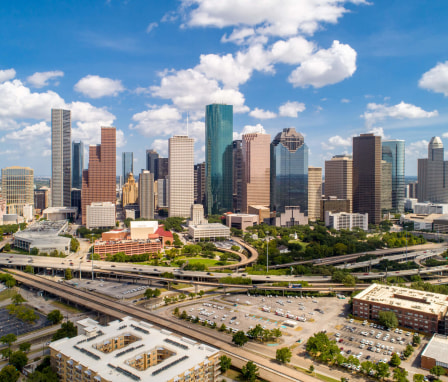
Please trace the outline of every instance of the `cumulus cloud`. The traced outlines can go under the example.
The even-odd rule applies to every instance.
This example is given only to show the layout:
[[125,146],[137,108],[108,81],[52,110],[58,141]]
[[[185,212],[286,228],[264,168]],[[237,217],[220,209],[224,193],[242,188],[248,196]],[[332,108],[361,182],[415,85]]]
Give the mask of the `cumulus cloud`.
[[239,29],[235,29],[227,38],[227,34],[224,34],[222,38],[221,37],[221,42],[225,43],[230,42],[237,43],[235,44],[241,45],[247,42],[247,40],[255,35],[255,32],[253,28],[243,28]]
[[345,98],[343,98],[342,100],[341,98],[341,103],[350,103],[350,100]]
[[5,70],[0,70],[0,83],[13,79],[16,75],[16,71],[13,69],[7,69]]
[[180,122],[182,118],[181,114],[177,108],[167,105],[163,105],[159,107],[156,106],[150,109],[133,115],[132,119],[138,124],[134,125],[130,125],[131,129],[136,129],[141,134],[147,137],[151,137],[163,135],[166,136],[172,135],[180,129]]
[[437,110],[431,111],[426,111],[419,107],[411,104],[406,103],[402,101],[399,104],[391,106],[384,104],[369,103],[367,106],[367,110],[362,116],[366,121],[366,125],[371,126],[377,122],[388,118],[399,119],[411,119],[430,118],[435,117],[439,114]]
[[328,141],[333,146],[339,147],[338,146],[344,147],[353,145],[352,144],[352,137],[346,138],[342,138],[341,136],[337,135],[336,136],[330,137]]
[[153,30],[158,27],[158,23],[156,22],[152,22],[147,26],[146,31],[148,33],[149,33]]
[[288,117],[297,118],[299,112],[303,112],[305,109],[305,105],[306,104],[295,101],[289,101],[279,107],[279,115],[283,117]]
[[160,154],[160,156],[164,157],[168,157],[168,140],[166,139],[155,139],[152,144],[151,147]]
[[87,97],[97,99],[106,96],[117,96],[121,92],[125,90],[120,80],[115,80],[108,78],[102,77],[95,75],[88,75],[81,79],[75,84],[74,89],[82,94]]
[[250,112],[249,115],[255,118],[262,119],[271,119],[276,117],[277,116],[276,113],[270,111],[257,108],[256,108]]
[[36,88],[41,88],[49,85],[49,81],[64,76],[64,73],[61,71],[48,71],[46,72],[37,72],[27,78],[27,82]]
[[257,133],[266,134],[266,130],[264,128],[261,124],[257,124],[255,125],[245,125],[242,132],[241,133],[235,132],[233,132],[233,139],[236,140],[240,140],[242,139],[242,135],[254,133]]
[[443,63],[438,63],[436,66],[425,73],[423,75],[419,81],[419,87],[436,92],[437,93],[442,93],[446,96],[448,96],[448,60]]
[[339,42],[335,40],[329,49],[322,49],[313,54],[303,61],[298,68],[293,71],[287,80],[295,87],[305,87],[312,86],[316,88],[320,88],[327,85],[334,84],[352,76],[356,69],[356,60],[357,54],[355,50],[348,45]]
[[296,36],[287,40],[281,40],[274,43],[270,51],[273,61],[289,64],[298,64],[310,57],[315,49],[315,44],[311,42],[300,36]]

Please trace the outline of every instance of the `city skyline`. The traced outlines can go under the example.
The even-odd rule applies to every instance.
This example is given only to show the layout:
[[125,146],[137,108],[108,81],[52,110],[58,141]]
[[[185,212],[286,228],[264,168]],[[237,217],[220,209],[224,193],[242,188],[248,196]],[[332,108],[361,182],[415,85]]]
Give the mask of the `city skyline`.
[[[205,160],[205,105],[216,102],[234,104],[234,139],[260,125],[273,137],[284,128],[293,127],[304,136],[310,149],[309,165],[322,167],[333,155],[351,153],[351,137],[371,131],[387,139],[406,139],[406,175],[417,175],[417,158],[425,158],[429,140],[433,136],[447,137],[448,108],[445,97],[448,93],[448,58],[441,47],[447,39],[444,23],[447,4],[430,7],[417,1],[380,2],[363,0],[313,3],[305,10],[300,2],[284,1],[283,12],[274,12],[279,6],[275,1],[266,1],[251,18],[245,7],[253,7],[252,0],[242,1],[230,10],[231,3],[223,0],[220,7],[211,7],[212,0],[146,2],[111,1],[95,4],[64,3],[48,8],[43,5],[30,14],[27,6],[19,8],[13,3],[2,4],[1,21],[3,59],[0,70],[0,159],[4,166],[32,166],[37,176],[51,176],[51,107],[72,110],[73,140],[84,142],[86,152],[89,145],[100,143],[100,126],[117,126],[117,146],[119,151],[134,152],[136,169],[145,168],[145,150],[153,148],[163,157],[167,156],[169,137],[186,133],[189,114],[189,135],[195,139],[195,164]],[[328,12],[323,18],[322,6],[327,6]],[[36,33],[36,25],[46,25]],[[118,154],[117,166],[121,166],[121,158]]]

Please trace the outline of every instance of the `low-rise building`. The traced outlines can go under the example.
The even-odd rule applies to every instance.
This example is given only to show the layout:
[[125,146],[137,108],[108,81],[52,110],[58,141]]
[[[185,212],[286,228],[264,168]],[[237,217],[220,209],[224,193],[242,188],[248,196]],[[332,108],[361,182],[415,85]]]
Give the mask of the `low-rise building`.
[[301,211],[299,206],[285,206],[285,211],[278,216],[267,220],[265,218],[265,222],[269,221],[271,225],[274,225],[278,227],[291,227],[297,225],[308,225],[308,217]]
[[442,366],[448,374],[448,338],[446,335],[434,334],[433,336],[426,346],[421,355],[421,368],[429,370],[435,366]]
[[224,239],[230,239],[230,228],[226,226],[219,223],[207,223],[209,224],[189,225],[188,228],[189,236],[195,241],[210,240],[214,241],[214,240],[223,238]]
[[446,295],[400,287],[375,284],[373,284],[353,298],[353,315],[362,319],[377,320],[381,311],[391,311],[395,313],[399,322],[399,326],[427,333],[431,333],[448,334],[448,300]]
[[228,214],[226,214],[226,225],[231,228],[236,228],[241,230],[245,230],[249,227],[252,227],[259,224],[259,215],[255,214],[232,213]]
[[144,240],[148,239],[149,235],[155,234],[158,229],[158,222],[156,221],[131,221],[130,224],[130,229],[131,239],[134,240]]
[[414,230],[419,231],[433,231],[434,220],[443,216],[439,214],[432,214],[428,215],[424,214],[407,214],[400,216],[400,223],[403,224],[413,223],[414,227]]
[[86,206],[86,226],[88,229],[95,228],[102,228],[111,227],[115,226],[115,204],[108,202],[94,202]]
[[351,230],[356,227],[366,231],[368,230],[368,213],[348,213],[344,212],[334,213],[327,211],[325,217],[325,225],[330,228],[333,228],[337,230],[345,229],[347,230]]
[[46,208],[43,212],[43,217],[50,221],[67,220],[76,220],[78,216],[78,209],[75,207],[48,207],[50,208]]
[[414,208],[417,203],[418,203],[418,199],[412,198],[406,198],[404,204],[405,211],[414,211]]
[[96,322],[87,322],[82,325],[82,334],[72,338],[61,339],[50,344],[51,365],[58,375],[61,381],[106,382],[133,382],[137,381],[154,382],[164,381],[175,382],[207,381],[212,382],[217,381],[220,373],[219,358],[219,350],[186,337],[178,336],[167,330],[157,328],[148,323],[126,317],[119,321],[114,321],[103,327]]
[[336,213],[340,212],[344,212],[351,213],[350,209],[351,201],[347,199],[339,199],[334,196],[328,196],[320,201],[320,219],[325,222],[325,213],[328,212]]
[[424,203],[420,202],[422,203],[415,203],[414,208],[414,213],[417,214],[448,214],[448,204],[424,202]]

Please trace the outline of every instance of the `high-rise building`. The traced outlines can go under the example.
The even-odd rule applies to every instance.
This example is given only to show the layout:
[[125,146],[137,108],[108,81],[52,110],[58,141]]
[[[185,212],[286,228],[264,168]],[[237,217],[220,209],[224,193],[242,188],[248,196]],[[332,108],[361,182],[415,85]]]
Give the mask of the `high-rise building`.
[[151,172],[146,170],[142,170],[139,177],[139,185],[138,189],[139,193],[140,217],[147,219],[154,219],[154,176]]
[[134,173],[133,164],[133,152],[123,152],[122,155],[122,185],[126,183],[130,174],[130,173]]
[[168,202],[169,198],[169,194],[168,189],[169,180],[167,179],[161,179],[157,180],[157,198],[158,196],[157,202],[158,208],[168,208],[169,204]]
[[48,189],[36,189],[38,190],[34,190],[34,209],[42,211],[48,207],[48,193],[49,195]]
[[417,192],[418,187],[418,183],[416,180],[415,182],[411,182],[407,185],[408,189],[408,193],[406,196],[407,198],[411,198],[418,199],[418,190]]
[[187,136],[175,136],[169,139],[169,217],[190,217],[191,205],[194,204],[194,139]]
[[315,221],[320,219],[320,214],[322,194],[322,167],[314,167],[310,166],[308,169],[308,217],[309,221]]
[[384,140],[382,143],[382,160],[384,160],[392,165],[392,210],[395,212],[404,212],[405,186],[405,140]]
[[232,183],[233,179],[233,158],[232,153],[233,131],[233,105],[216,104],[206,105],[206,142],[205,146],[206,168],[206,215],[215,214],[232,211],[233,203]]
[[282,132],[277,134],[271,144],[271,209],[279,213],[285,212],[285,207],[299,207],[302,213],[307,214],[308,210],[308,148],[304,141],[304,137],[293,128],[285,128]]
[[[155,150],[151,149],[147,150],[146,151],[146,170],[151,172],[154,176],[156,172],[156,161],[159,157],[159,155]],[[156,177],[155,180],[157,180]]]
[[156,180],[160,179],[164,179],[168,177],[169,169],[169,158],[160,158],[160,157],[155,160],[155,167],[156,167],[154,176]]
[[353,212],[358,213],[368,213],[369,224],[379,224],[381,220],[381,160],[382,155],[381,144],[381,137],[368,132],[368,134],[362,134],[358,137],[353,137]]
[[72,173],[72,188],[81,189],[82,187],[82,174],[84,167],[84,147],[83,142],[79,141],[80,142],[72,142],[72,161],[71,165]]
[[132,172],[131,172],[128,177],[127,182],[123,185],[122,192],[122,203],[123,207],[124,207],[130,204],[134,204],[137,203],[138,199],[138,186],[136,183]]
[[233,159],[233,211],[240,212],[242,211],[243,183],[243,157],[242,140],[234,140],[232,153]]
[[198,164],[194,165],[194,196],[195,204],[200,204],[204,205],[205,203],[205,186],[206,182],[205,171],[205,162],[203,162]]
[[382,213],[386,213],[392,211],[392,163],[382,160],[381,163],[381,209]]
[[34,170],[28,167],[23,167],[13,166],[13,167],[2,168],[2,197],[6,202],[6,214],[15,214],[23,216],[25,206],[30,205],[34,206]]
[[329,197],[331,196],[335,196],[339,199],[349,200],[350,204],[350,208],[348,212],[352,212],[352,205],[353,195],[352,186],[353,180],[352,176],[353,166],[353,160],[351,156],[347,155],[336,155],[330,160],[325,161],[325,196]]
[[82,224],[85,225],[86,221],[87,206],[94,202],[110,202],[115,204],[116,200],[116,127],[101,127],[101,145],[91,145],[89,148],[89,158],[88,169],[83,171],[82,198]]
[[428,146],[428,159],[418,159],[418,175],[417,194],[419,202],[424,202],[429,201],[435,203],[448,203],[448,162],[444,160],[444,150],[442,140],[438,137],[432,137],[432,138]]
[[242,180],[242,199],[241,212],[247,213],[250,205],[269,205],[270,201],[270,134],[254,133],[242,135]]
[[71,118],[71,114],[70,110],[56,109],[51,109],[52,127],[51,137],[52,149],[52,207],[71,207]]

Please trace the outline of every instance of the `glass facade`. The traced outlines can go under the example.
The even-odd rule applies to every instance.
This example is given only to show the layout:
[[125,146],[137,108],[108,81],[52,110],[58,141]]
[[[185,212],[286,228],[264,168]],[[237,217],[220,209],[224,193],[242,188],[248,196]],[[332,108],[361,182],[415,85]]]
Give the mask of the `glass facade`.
[[31,168],[25,167],[14,167],[2,168],[2,194],[3,198],[6,202],[7,212],[9,214],[17,214],[23,217],[23,207],[27,204],[34,206],[34,172]]
[[404,212],[405,186],[405,140],[387,140],[382,142],[382,160],[392,164],[392,210],[398,212]]
[[122,184],[125,184],[130,173],[134,173],[133,168],[133,152],[123,152],[122,155]]
[[82,187],[82,172],[84,168],[84,146],[82,142],[72,142],[72,188],[81,189]]
[[296,132],[294,128],[287,128],[277,135],[271,144],[271,209],[279,213],[285,212],[285,207],[290,206],[299,206],[301,211],[307,215],[308,209],[308,156],[309,150],[302,135]]
[[[146,170],[149,171],[155,176],[156,172],[156,162],[159,157],[159,155],[155,150],[151,149],[150,150],[146,150]],[[157,177],[154,177],[154,180],[157,180]]]
[[214,214],[218,214],[232,210],[233,204],[233,111],[233,105],[216,104],[206,105],[206,144],[205,148],[206,164],[206,211],[207,215]]

